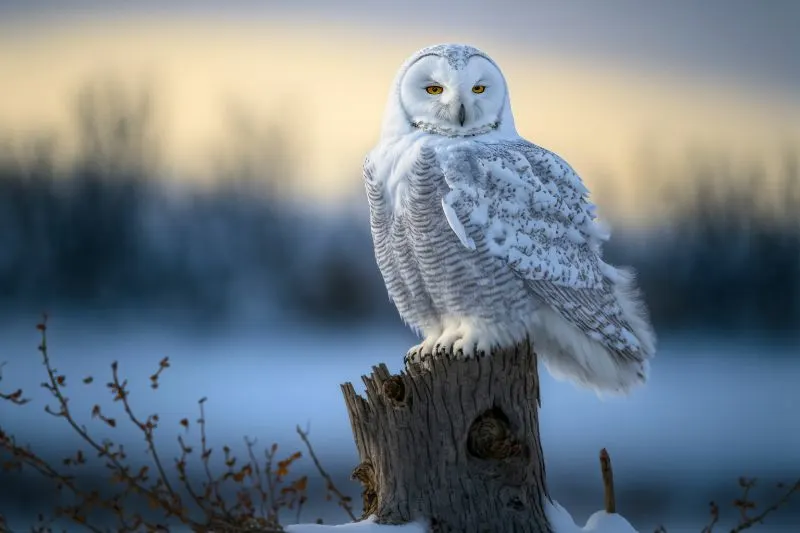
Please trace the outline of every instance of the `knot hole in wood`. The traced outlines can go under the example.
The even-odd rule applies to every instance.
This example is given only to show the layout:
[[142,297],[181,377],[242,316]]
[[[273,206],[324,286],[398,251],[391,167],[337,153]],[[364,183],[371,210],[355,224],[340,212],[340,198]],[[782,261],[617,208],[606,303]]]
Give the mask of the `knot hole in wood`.
[[478,459],[492,459],[499,460],[526,455],[526,447],[515,438],[508,418],[500,408],[495,406],[478,416],[473,422],[469,430],[467,442],[467,449],[469,454]]
[[406,387],[403,378],[398,375],[393,375],[383,382],[382,388],[385,395],[393,404],[400,406],[406,405],[409,402],[410,398],[406,398]]
[[365,519],[371,515],[376,513],[378,505],[377,491],[374,467],[370,461],[364,461],[357,466],[353,471],[350,479],[357,480],[361,483],[363,488],[362,495],[363,512],[360,520]]

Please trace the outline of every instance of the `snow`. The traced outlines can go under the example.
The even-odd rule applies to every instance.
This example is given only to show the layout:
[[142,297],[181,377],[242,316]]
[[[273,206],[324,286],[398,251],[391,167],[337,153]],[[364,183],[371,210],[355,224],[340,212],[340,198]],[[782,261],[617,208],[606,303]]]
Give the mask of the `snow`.
[[546,513],[554,533],[638,533],[626,519],[620,515],[615,513],[608,513],[605,511],[598,511],[592,514],[587,521],[585,526],[581,527],[576,524],[570,513],[554,500],[551,505],[546,505]]
[[287,526],[285,530],[290,533],[320,533],[328,531],[334,533],[347,533],[351,532],[364,533],[394,532],[423,533],[427,531],[426,525],[421,523],[415,522],[399,525],[387,525],[375,523],[375,516],[371,516],[363,521],[347,523],[339,525],[299,524]]
[[[547,516],[554,533],[638,533],[625,518],[618,514],[598,511],[590,516],[585,526],[581,527],[577,525],[571,515],[558,502],[554,501],[550,504],[545,505]],[[299,524],[285,527],[289,533],[322,533],[326,531],[334,533],[348,533],[352,531],[359,533],[374,533],[403,532],[426,533],[427,525],[419,521],[400,525],[384,525],[375,523],[375,516],[371,516],[367,520],[339,525]]]

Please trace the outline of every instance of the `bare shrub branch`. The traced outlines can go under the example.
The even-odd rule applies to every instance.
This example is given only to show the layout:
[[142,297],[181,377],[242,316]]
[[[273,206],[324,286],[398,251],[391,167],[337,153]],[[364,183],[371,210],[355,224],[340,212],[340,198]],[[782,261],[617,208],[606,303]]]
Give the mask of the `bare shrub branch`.
[[[270,533],[282,531],[278,516],[284,509],[293,510],[297,520],[307,499],[308,477],[289,479],[291,465],[303,456],[296,451],[283,459],[278,459],[276,443],[265,451],[264,464],[260,464],[254,449],[256,440],[244,439],[249,461],[241,465],[228,446],[222,448],[222,471],[215,476],[211,458],[213,450],[208,444],[204,406],[206,397],[199,400],[200,461],[204,479],[198,483],[192,481],[187,465],[194,448],[181,433],[176,437],[181,454],[174,459],[174,471],[169,471],[155,444],[155,433],[161,423],[158,413],[139,417],[131,404],[127,379],[122,378],[117,361],[111,364],[111,379],[106,385],[113,403],[120,402],[125,420],[138,429],[145,441],[149,464],[136,468],[129,464],[125,447],[111,439],[98,439],[71,408],[65,389],[71,381],[53,366],[47,343],[47,315],[37,327],[41,334],[39,349],[47,378],[41,385],[56,403],[44,407],[45,412],[66,422],[109,471],[109,486],[102,492],[86,488],[74,470],[91,462],[91,456],[81,449],[62,460],[60,466],[42,456],[27,445],[21,445],[9,431],[0,426],[0,452],[11,456],[1,465],[8,473],[30,468],[52,483],[62,499],[69,495],[69,503],[57,505],[49,514],[39,514],[39,524],[31,527],[32,531],[51,532],[57,520],[66,519],[93,532],[169,531],[170,525],[181,524],[195,531],[235,532],[244,531]],[[328,488],[339,498],[341,507],[349,511],[349,498],[341,493],[321,466],[305,433],[300,434]],[[118,420],[99,404],[94,404],[89,417],[114,430],[119,427]],[[17,406],[29,403],[21,389],[8,393],[0,392],[0,399]],[[151,389],[157,389],[163,373],[171,365],[165,357],[150,378]],[[179,424],[186,435],[190,430],[189,418],[183,418]],[[0,532],[10,531],[6,518],[0,515]],[[85,385],[94,383],[93,377],[87,376],[80,381]]]
[[324,470],[313,449],[308,438],[308,433],[301,430],[300,426],[296,426],[296,430],[302,440],[305,444],[314,463],[317,469],[326,482],[326,499],[330,499],[331,495],[335,495],[338,499],[339,504],[345,511],[352,521],[358,520],[352,511],[351,498],[345,495],[338,490],[329,474]]
[[[739,477],[739,484],[742,489],[742,495],[733,501],[733,507],[739,511],[739,519],[737,525],[732,528],[729,533],[739,533],[760,524],[764,524],[765,518],[787,504],[795,493],[800,493],[800,478],[788,487],[782,483],[778,483],[777,487],[784,490],[779,498],[769,505],[760,513],[756,515],[749,514],[758,506],[751,498],[750,493],[756,485],[756,478]],[[719,522],[721,513],[717,502],[711,501],[709,505],[710,513],[709,523],[701,529],[701,533],[712,533]],[[655,533],[667,533],[667,529],[663,525],[656,528]]]

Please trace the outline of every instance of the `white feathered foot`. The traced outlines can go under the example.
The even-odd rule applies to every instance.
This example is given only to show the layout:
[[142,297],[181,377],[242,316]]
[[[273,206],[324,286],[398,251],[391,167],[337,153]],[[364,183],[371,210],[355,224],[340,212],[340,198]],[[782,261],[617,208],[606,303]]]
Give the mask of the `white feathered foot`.
[[437,340],[441,333],[440,329],[430,331],[423,341],[423,342],[410,348],[404,358],[405,364],[414,363],[422,363],[431,357],[434,351]]
[[469,359],[476,356],[488,355],[493,347],[492,337],[486,328],[480,326],[474,321],[467,319],[450,320],[436,341],[434,354],[438,356],[451,357],[458,359]]

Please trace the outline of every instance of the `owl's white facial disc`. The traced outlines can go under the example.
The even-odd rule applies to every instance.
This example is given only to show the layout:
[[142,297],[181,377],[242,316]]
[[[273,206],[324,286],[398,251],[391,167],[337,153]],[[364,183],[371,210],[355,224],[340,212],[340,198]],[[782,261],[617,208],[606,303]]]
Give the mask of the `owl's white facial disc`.
[[402,109],[412,127],[431,133],[451,137],[478,135],[496,130],[502,119],[507,96],[505,81],[497,67],[490,61],[479,55],[470,56],[465,63],[455,65],[445,57],[437,55],[425,55],[409,67],[400,82],[399,95]]

